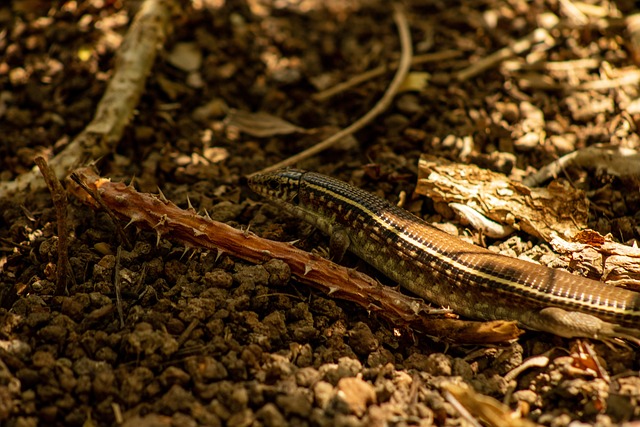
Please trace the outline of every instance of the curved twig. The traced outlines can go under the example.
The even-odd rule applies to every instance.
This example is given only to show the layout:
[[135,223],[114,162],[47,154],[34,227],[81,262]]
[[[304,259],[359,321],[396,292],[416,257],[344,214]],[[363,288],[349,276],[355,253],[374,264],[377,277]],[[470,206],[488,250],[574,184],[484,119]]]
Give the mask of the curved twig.
[[255,173],[266,173],[274,170],[293,165],[304,159],[308,158],[325,150],[343,138],[354,133],[362,128],[370,122],[377,116],[388,108],[402,83],[405,79],[411,65],[412,55],[412,49],[410,32],[406,16],[402,7],[395,3],[394,8],[394,19],[398,28],[401,45],[401,55],[397,71],[386,92],[376,105],[363,116],[349,126],[336,133],[330,137],[308,149]]

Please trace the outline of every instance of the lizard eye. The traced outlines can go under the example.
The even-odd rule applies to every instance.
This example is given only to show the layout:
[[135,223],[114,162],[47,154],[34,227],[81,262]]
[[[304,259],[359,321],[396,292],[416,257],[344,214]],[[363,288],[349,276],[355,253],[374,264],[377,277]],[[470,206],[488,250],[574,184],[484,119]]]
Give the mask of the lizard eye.
[[273,193],[277,194],[280,193],[281,189],[280,183],[276,180],[270,180],[267,182],[267,186],[269,190]]

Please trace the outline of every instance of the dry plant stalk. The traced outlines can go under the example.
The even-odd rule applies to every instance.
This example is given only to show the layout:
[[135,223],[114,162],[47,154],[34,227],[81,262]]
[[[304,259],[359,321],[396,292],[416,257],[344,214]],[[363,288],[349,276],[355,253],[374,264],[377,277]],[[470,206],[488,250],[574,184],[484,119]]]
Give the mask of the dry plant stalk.
[[56,295],[62,295],[67,293],[67,282],[69,277],[71,277],[71,269],[68,257],[69,237],[69,233],[67,229],[67,198],[66,193],[60,182],[52,169],[44,157],[38,156],[35,161],[49,189],[56,212],[58,236],[57,247],[58,258],[56,268]]
[[311,286],[337,298],[351,301],[401,327],[409,327],[416,331],[450,342],[488,344],[516,339],[522,332],[514,322],[501,321],[481,322],[432,317],[424,314],[433,311],[422,301],[405,295],[361,273],[338,265],[328,260],[295,248],[292,244],[272,241],[260,238],[252,233],[237,230],[225,224],[197,215],[193,209],[184,210],[162,197],[138,192],[133,188],[122,183],[113,183],[99,176],[88,167],[73,172],[73,179],[83,185],[81,186],[69,181],[69,191],[84,203],[94,208],[101,206],[82,187],[87,188],[99,197],[102,204],[112,211],[115,216],[156,232],[159,238],[166,237],[192,248],[202,248],[221,251],[250,262],[259,263],[274,259],[283,260],[300,283]]
[[511,45],[500,49],[484,58],[481,59],[462,70],[457,73],[456,77],[458,81],[466,81],[485,71],[498,65],[502,62],[509,58],[520,54],[530,49],[535,45],[540,43],[544,43],[549,47],[555,46],[555,40],[547,30],[542,28],[538,28],[531,33],[521,39],[517,40]]

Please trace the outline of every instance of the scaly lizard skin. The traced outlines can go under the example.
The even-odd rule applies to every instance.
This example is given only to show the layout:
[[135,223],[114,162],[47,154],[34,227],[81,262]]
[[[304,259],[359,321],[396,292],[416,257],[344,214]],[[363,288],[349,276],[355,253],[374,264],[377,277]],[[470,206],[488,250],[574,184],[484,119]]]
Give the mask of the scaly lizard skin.
[[332,250],[344,253],[348,249],[411,292],[441,306],[449,307],[462,316],[485,320],[515,320],[524,328],[553,333],[562,337],[624,338],[640,343],[640,294],[561,271],[497,254],[449,235],[432,227],[424,221],[378,197],[336,179],[315,173],[292,169],[284,169],[272,173],[254,176],[248,181],[251,188],[295,216],[312,224],[330,236]]

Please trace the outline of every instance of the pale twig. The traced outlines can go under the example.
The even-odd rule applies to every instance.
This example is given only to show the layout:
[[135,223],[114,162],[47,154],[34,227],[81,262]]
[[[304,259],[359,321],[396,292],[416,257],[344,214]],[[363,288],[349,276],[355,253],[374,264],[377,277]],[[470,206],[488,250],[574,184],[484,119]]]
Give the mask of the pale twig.
[[637,86],[640,81],[640,71],[634,69],[623,72],[619,77],[611,79],[604,79],[586,82],[577,86],[577,90],[608,90],[618,88],[626,85]]
[[545,74],[535,73],[528,73],[525,77],[518,79],[518,84],[521,89],[533,89],[555,91],[563,90],[566,91],[606,91],[619,88],[623,86],[637,86],[640,81],[640,70],[631,69],[633,70],[623,71],[619,77],[613,78],[606,78],[584,82],[577,85],[563,82],[558,82]]
[[519,60],[512,60],[506,61],[502,64],[501,69],[507,71],[536,71],[561,72],[568,72],[580,69],[596,69],[601,65],[602,60],[594,58],[585,58],[566,61],[548,61],[532,63],[533,64],[525,63]]
[[[330,88],[312,95],[312,98],[317,101],[324,101],[336,95],[372,79],[382,75],[390,70],[398,67],[398,61],[395,61],[388,65],[383,65],[367,71],[353,77]],[[430,62],[441,61],[455,58],[461,55],[461,51],[457,50],[446,50],[444,51],[436,52],[413,57],[411,64],[413,66]]]
[[596,144],[570,153],[541,168],[538,172],[527,177],[523,180],[523,184],[529,187],[534,187],[538,186],[547,180],[557,177],[561,171],[571,166],[578,167],[583,167],[606,171],[609,175],[625,177],[632,176],[640,176],[640,153],[632,149],[611,144]]
[[562,12],[566,15],[570,22],[575,26],[584,26],[589,22],[589,18],[575,5],[569,0],[559,0],[560,8]]
[[393,79],[384,95],[374,107],[359,119],[346,128],[341,130],[330,137],[308,149],[260,171],[255,173],[266,173],[281,168],[293,165],[301,161],[319,153],[327,149],[343,138],[352,134],[361,129],[389,107],[400,86],[405,79],[411,65],[412,52],[411,39],[407,19],[401,6],[395,3],[394,7],[395,11],[394,16],[395,21],[398,28],[401,46],[401,55],[397,71]]
[[465,81],[487,70],[496,66],[501,62],[508,58],[522,53],[529,49],[534,45],[542,42],[546,42],[551,45],[556,43],[553,38],[546,29],[538,28],[531,33],[519,40],[515,41],[512,45],[504,47],[471,65],[467,68],[458,72],[456,77],[458,81]]

